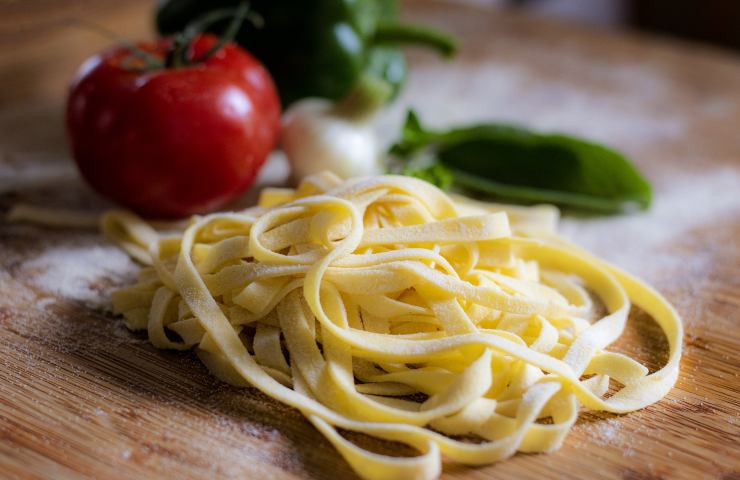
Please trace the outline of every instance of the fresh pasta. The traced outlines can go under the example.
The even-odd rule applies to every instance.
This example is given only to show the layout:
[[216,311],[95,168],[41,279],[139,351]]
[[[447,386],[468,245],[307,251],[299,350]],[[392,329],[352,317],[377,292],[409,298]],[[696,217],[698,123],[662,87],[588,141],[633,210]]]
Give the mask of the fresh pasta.
[[[441,474],[441,457],[468,465],[488,464],[521,452],[550,452],[559,448],[581,408],[621,413],[643,408],[665,396],[677,379],[683,326],[671,304],[641,281],[555,236],[557,210],[549,207],[527,208],[485,204],[451,197],[429,184],[409,177],[381,176],[344,181],[327,173],[306,178],[296,189],[265,189],[256,207],[233,213],[218,213],[194,218],[182,232],[160,233],[130,213],[113,211],[102,219],[102,229],[144,266],[136,284],[113,293],[114,306],[131,330],[146,330],[154,347],[195,351],[212,373],[230,384],[254,387],[278,401],[300,410],[362,477],[369,479],[430,479]],[[654,373],[626,355],[605,350],[623,332],[632,301],[653,317],[665,333],[670,350],[667,364]],[[419,454],[409,457],[386,456],[360,448],[341,433],[344,429],[411,446]],[[611,378],[622,386],[610,389]]]

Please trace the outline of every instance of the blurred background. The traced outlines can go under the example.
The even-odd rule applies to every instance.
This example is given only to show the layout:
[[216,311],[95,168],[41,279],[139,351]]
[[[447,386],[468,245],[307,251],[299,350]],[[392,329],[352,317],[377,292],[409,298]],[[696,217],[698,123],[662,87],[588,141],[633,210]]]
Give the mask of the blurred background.
[[559,18],[603,26],[619,26],[655,32],[740,49],[740,1],[736,0],[457,0],[467,3],[491,7],[509,7],[521,9],[537,15]]
[[[95,22],[130,38],[143,38],[152,34],[151,17],[140,14],[153,11],[155,0],[0,0],[0,105],[23,99],[27,93],[37,96],[45,90],[44,85],[58,85],[61,77],[69,77],[77,65],[62,66],[55,63],[55,50],[64,48],[68,57],[82,59],[107,41],[92,33],[78,31],[76,35],[70,35],[69,18],[82,18]],[[645,32],[675,39],[684,39],[729,49],[740,50],[740,0],[445,0],[446,3],[457,3],[518,14],[589,26],[595,29]],[[401,4],[419,4],[417,0],[401,0]],[[14,88],[8,89],[8,81]],[[54,96],[60,92],[57,87]]]
[[[0,0],[0,108],[32,98],[59,98],[78,64],[88,55],[110,43],[110,39],[101,38],[100,34],[71,26],[70,19],[81,18],[98,24],[132,39],[142,39],[152,35],[152,20],[149,12],[153,11],[155,0]],[[445,0],[446,3],[468,4],[486,10],[498,10],[514,16],[524,15],[601,30],[625,30],[659,35],[669,38],[696,41],[726,49],[740,49],[740,0]],[[412,5],[424,3],[417,0],[401,0],[401,4]],[[62,63],[59,50],[64,51],[67,60]]]

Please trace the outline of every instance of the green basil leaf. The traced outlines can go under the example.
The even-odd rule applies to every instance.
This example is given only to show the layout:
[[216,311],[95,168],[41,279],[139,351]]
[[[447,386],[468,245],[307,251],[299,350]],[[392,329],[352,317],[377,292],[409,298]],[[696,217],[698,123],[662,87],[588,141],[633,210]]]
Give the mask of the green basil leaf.
[[401,139],[392,146],[389,151],[390,154],[405,159],[409,158],[412,154],[425,147],[433,140],[434,134],[423,129],[417,114],[411,108],[407,113],[406,120],[402,128]]
[[425,167],[419,168],[407,167],[402,170],[401,175],[410,176],[422,179],[434,185],[443,190],[448,190],[453,184],[455,177],[452,171],[438,163]]
[[553,135],[501,130],[489,130],[483,135],[443,146],[438,147],[436,155],[439,162],[458,174],[455,181],[462,186],[497,196],[519,201],[551,202],[564,206],[610,212],[628,211],[634,204],[642,208],[649,207],[651,200],[651,189],[649,184],[623,155],[604,146],[563,135]]
[[566,135],[537,133],[520,127],[506,124],[485,124],[468,126],[439,132],[424,129],[416,115],[410,112],[400,140],[392,149],[392,153],[406,159],[423,149],[430,149],[435,162],[444,166],[454,176],[454,185],[470,191],[519,202],[546,202],[573,208],[609,213],[625,211],[635,207],[648,208],[652,197],[650,184],[624,155],[602,145]]

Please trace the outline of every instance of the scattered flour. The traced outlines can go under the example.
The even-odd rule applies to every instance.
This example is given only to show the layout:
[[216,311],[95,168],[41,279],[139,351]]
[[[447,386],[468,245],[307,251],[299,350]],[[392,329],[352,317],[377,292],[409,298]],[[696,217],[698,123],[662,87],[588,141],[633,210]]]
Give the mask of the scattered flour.
[[620,445],[622,440],[620,433],[620,425],[619,420],[614,418],[595,422],[589,425],[589,427],[586,431],[592,441],[598,445],[602,446],[615,445]]
[[579,218],[565,217],[560,226],[561,234],[617,265],[642,276],[649,280],[666,273],[673,273],[677,269],[699,269],[712,258],[710,248],[697,249],[699,253],[689,257],[662,248],[681,240],[691,231],[724,218],[740,218],[740,169],[726,168],[695,172],[684,171],[667,173],[655,184],[654,203],[648,211],[610,217]]
[[[81,302],[92,308],[109,308],[111,291],[117,286],[133,278],[138,267],[119,248],[112,246],[88,245],[67,245],[69,246],[53,247],[46,250],[39,256],[23,264],[22,269],[28,276],[33,285],[43,291],[58,295],[66,299]],[[48,298],[40,301],[48,303]]]
[[[532,67],[501,62],[476,65],[466,63],[465,68],[451,68],[430,64],[417,65],[410,75],[408,85],[398,102],[380,115],[377,124],[382,137],[390,141],[397,137],[406,109],[411,106],[418,110],[423,122],[436,127],[473,123],[477,121],[501,121],[523,124],[536,129],[571,133],[615,145],[629,145],[633,148],[659,141],[678,138],[688,129],[684,112],[671,111],[670,105],[674,103],[669,96],[671,78],[649,66],[617,65],[589,63],[586,71],[571,57],[561,53],[558,63],[558,71],[564,68],[580,78],[586,75],[591,76],[594,84],[607,88],[584,88],[566,80],[558,81],[548,77],[547,82],[539,80],[541,75]],[[484,98],[468,92],[486,92]],[[555,60],[548,57],[541,60],[550,62]],[[424,92],[423,98],[416,92]]]
[[31,162],[25,162],[21,164],[9,164],[4,162],[0,162],[0,193],[22,191],[33,188],[43,187],[47,185],[57,185],[67,183],[78,183],[80,180],[79,175],[74,165],[71,161],[66,162],[54,161],[44,162],[36,158]]
[[49,306],[50,306],[56,303],[55,299],[52,297],[46,297],[39,300],[35,303],[35,307],[42,310]]
[[645,427],[641,425],[635,426],[634,424],[628,425],[623,424],[624,419],[619,417],[605,419],[603,418],[593,421],[581,423],[577,423],[573,430],[577,435],[577,439],[573,441],[573,445],[579,448],[587,448],[591,445],[596,445],[600,447],[610,447],[619,452],[626,457],[630,457],[635,455],[635,450],[640,448],[642,442],[641,437]]

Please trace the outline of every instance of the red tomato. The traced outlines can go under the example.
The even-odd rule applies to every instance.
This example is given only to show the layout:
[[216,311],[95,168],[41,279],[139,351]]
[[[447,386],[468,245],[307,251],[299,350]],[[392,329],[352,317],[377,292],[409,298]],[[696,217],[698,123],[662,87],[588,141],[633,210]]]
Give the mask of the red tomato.
[[[130,70],[131,52],[125,47],[114,48],[93,57],[83,64],[71,88],[67,109],[67,123],[73,154],[83,176],[97,191],[124,206],[149,217],[171,218],[206,212],[224,205],[248,188],[278,140],[280,124],[280,102],[273,82],[267,71],[255,58],[231,42],[205,61],[174,69],[157,69],[146,72]],[[218,39],[209,35],[201,35],[193,42],[189,54],[190,59],[200,59]],[[164,39],[139,46],[159,58],[165,58],[171,40]]]

